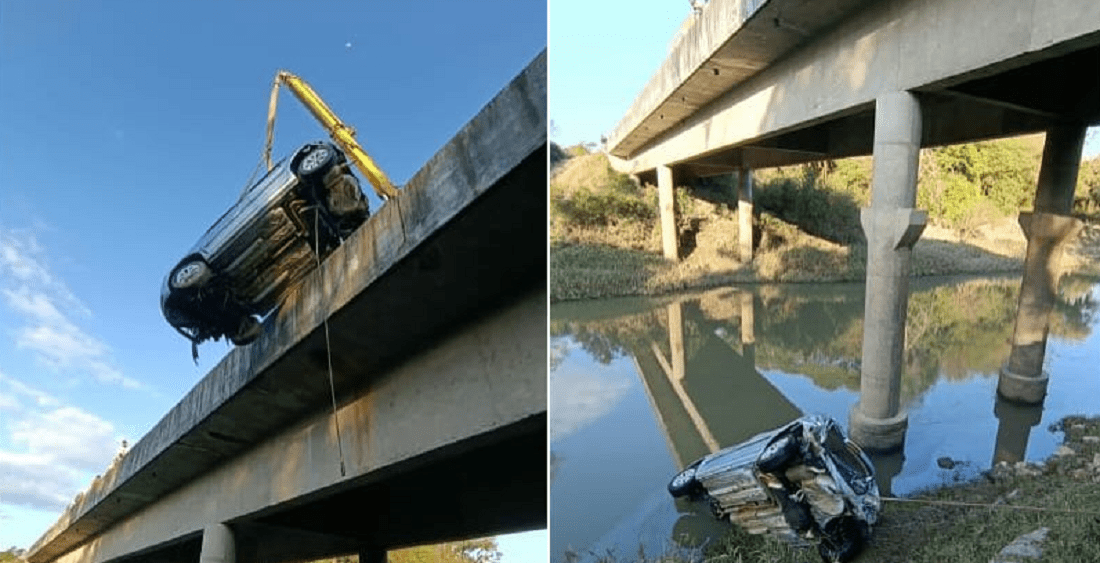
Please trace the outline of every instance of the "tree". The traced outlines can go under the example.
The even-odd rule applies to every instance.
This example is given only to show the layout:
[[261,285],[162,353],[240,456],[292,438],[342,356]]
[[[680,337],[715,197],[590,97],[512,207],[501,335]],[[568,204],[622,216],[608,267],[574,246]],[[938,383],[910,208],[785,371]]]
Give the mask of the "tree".
[[1080,212],[1093,213],[1100,212],[1100,155],[1091,160],[1082,162],[1079,169],[1078,182],[1075,193],[1075,210]]
[[421,546],[391,551],[387,555],[388,563],[500,563],[502,555],[500,551],[495,537],[439,544]]

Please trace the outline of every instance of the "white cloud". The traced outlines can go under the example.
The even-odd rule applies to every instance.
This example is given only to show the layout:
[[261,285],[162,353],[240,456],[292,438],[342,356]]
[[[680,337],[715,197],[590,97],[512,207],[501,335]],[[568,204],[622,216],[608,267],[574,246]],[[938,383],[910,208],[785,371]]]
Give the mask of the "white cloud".
[[52,280],[46,270],[36,261],[29,254],[40,249],[33,238],[25,238],[21,239],[11,234],[0,232],[0,267],[4,267],[8,271],[17,279],[24,281],[52,282]]
[[630,389],[631,382],[621,377],[615,377],[608,374],[600,375],[586,371],[559,370],[550,373],[549,379],[550,395],[550,426],[551,440],[559,440],[573,433],[609,413]]
[[14,309],[22,314],[36,318],[58,322],[63,321],[64,317],[48,296],[43,293],[33,291],[26,285],[17,290],[9,289],[0,289],[0,293],[4,295],[5,301]]
[[[0,449],[0,473],[5,477],[0,482],[0,498],[5,504],[18,505],[47,510],[63,510],[86,483],[90,474],[100,473],[107,468],[118,450],[119,438],[112,423],[73,406],[55,406],[43,409],[19,408],[20,418],[11,423],[6,440],[21,451]],[[16,380],[8,377],[4,380],[9,383]]]
[[55,406],[60,405],[59,401],[49,394],[33,388],[23,383],[0,372],[0,383],[11,391],[13,397],[22,396],[27,397],[32,399],[36,405],[43,407]]
[[94,472],[106,466],[113,457],[117,448],[113,425],[109,422],[83,410],[68,405],[20,420],[13,424],[11,435],[13,442],[25,444],[30,456],[43,458],[58,465]]
[[[0,503],[54,511],[63,510],[96,472],[101,474],[115,457],[121,437],[110,422],[76,407],[4,373],[0,375]],[[123,375],[113,364],[110,347],[81,327],[73,319],[90,316],[90,311],[48,267],[44,249],[30,233],[0,228],[0,306],[5,306],[22,319],[12,332],[16,348],[30,352],[44,365],[70,375],[89,377],[99,383],[141,389],[140,383]]]
[[0,450],[0,469],[6,477],[0,483],[0,498],[6,504],[60,512],[71,502],[81,487],[79,479],[81,475],[74,470],[54,465],[40,457],[16,454]]
[[70,368],[83,362],[105,354],[105,347],[97,340],[67,322],[63,322],[55,325],[41,325],[25,327],[21,330],[17,339],[17,346],[33,349],[43,356],[51,365],[61,368]]
[[109,346],[76,325],[68,315],[72,312],[87,316],[91,313],[75,296],[62,281],[56,278],[45,265],[44,251],[31,234],[0,230],[0,282],[8,286],[0,289],[3,300],[9,307],[23,316],[27,322],[16,331],[16,346],[32,351],[41,362],[56,370],[88,373],[98,382],[136,389],[143,388],[141,383],[125,376],[111,364]]

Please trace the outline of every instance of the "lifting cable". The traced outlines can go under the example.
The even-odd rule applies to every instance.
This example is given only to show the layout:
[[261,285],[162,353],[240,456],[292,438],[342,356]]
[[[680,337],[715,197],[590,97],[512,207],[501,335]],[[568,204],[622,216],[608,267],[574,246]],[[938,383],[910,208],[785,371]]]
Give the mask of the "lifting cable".
[[1022,505],[996,504],[958,501],[953,501],[926,499],[891,497],[879,497],[884,501],[938,505],[963,507],[986,508],[1012,509],[1039,512],[1050,512],[1070,514],[1096,516],[1100,516],[1100,512],[1079,510],[1041,507]]
[[324,301],[325,289],[323,269],[320,258],[319,233],[320,218],[319,213],[319,205],[315,203],[315,240],[314,253],[318,269],[318,275],[320,279],[321,299],[326,350],[328,374],[332,404],[333,419],[336,433],[339,461],[339,468],[341,477],[346,477],[343,449],[335,394],[329,330],[328,323],[328,311]]

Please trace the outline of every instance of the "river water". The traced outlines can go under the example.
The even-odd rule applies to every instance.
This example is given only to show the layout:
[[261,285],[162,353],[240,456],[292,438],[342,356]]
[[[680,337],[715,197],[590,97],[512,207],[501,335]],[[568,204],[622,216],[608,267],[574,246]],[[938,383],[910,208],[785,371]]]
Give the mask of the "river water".
[[[629,298],[560,303],[551,307],[551,561],[592,561],[609,553],[633,560],[640,550],[652,555],[722,535],[726,530],[702,504],[673,500],[666,491],[667,481],[686,463],[803,415],[820,412],[847,425],[848,411],[858,398],[864,295],[861,284],[752,285],[656,298]],[[1052,321],[1045,366],[1051,377],[1047,397],[1041,407],[1019,407],[996,398],[997,371],[1008,358],[1020,279],[1014,278],[917,280],[911,286],[901,401],[910,416],[904,451],[888,456],[872,456],[883,495],[905,495],[943,483],[975,478],[999,460],[1041,460],[1053,454],[1063,435],[1052,424],[1070,414],[1100,415],[1100,283],[1094,279],[1064,277]]]

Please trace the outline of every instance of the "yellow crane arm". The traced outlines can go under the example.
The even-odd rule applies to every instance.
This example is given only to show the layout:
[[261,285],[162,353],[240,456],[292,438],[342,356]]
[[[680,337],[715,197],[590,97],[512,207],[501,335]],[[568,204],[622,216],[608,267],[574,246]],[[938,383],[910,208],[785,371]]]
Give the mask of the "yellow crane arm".
[[270,97],[266,139],[264,156],[269,170],[272,168],[271,157],[278,92],[280,85],[285,84],[295,96],[325,128],[333,139],[344,151],[374,188],[375,192],[383,199],[396,196],[398,191],[386,175],[356,141],[354,129],[343,123],[312,88],[301,78],[287,71],[280,71],[276,74]]

